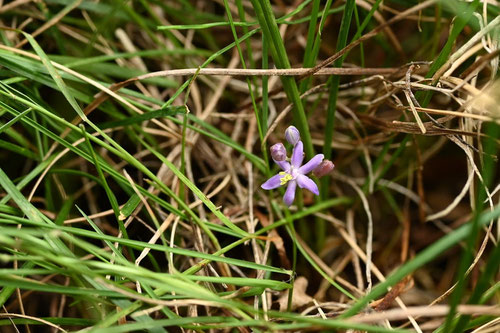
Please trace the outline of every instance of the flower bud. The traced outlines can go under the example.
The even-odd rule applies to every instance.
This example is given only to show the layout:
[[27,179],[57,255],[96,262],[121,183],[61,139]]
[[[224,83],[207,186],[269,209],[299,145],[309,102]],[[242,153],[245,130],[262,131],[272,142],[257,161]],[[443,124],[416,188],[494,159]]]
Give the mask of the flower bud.
[[300,139],[300,133],[297,128],[293,126],[289,126],[286,130],[285,133],[285,137],[288,142],[292,145],[295,146]]
[[315,176],[319,178],[324,176],[331,172],[334,168],[334,164],[330,161],[325,159],[312,171],[314,175]]
[[281,143],[277,143],[270,147],[271,155],[272,159],[277,162],[285,161],[287,156],[287,154],[285,146]]

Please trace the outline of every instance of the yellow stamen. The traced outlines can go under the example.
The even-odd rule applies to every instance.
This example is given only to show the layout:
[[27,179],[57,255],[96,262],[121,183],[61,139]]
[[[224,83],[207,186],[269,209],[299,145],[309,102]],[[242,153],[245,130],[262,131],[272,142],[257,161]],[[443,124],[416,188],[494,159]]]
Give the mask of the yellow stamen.
[[293,179],[293,177],[289,174],[285,172],[281,171],[283,172],[279,172],[279,176],[280,175],[284,176],[280,178],[280,185],[284,185],[289,181]]

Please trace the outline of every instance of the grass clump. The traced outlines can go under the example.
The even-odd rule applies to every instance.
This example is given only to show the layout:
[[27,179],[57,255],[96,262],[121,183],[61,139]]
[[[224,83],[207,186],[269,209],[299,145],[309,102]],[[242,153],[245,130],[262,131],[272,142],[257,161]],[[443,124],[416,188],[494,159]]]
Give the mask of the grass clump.
[[[0,236],[0,332],[88,332],[249,331],[488,332],[498,331],[499,199],[498,151],[500,128],[498,65],[499,61],[500,9],[495,2],[463,1],[305,1],[127,1],[50,0],[42,2],[14,1],[0,5]],[[283,190],[262,191],[260,184],[279,171],[268,148],[285,140],[284,131],[292,124],[299,130],[306,162],[319,153],[336,164],[334,171],[318,180],[320,196],[299,189],[290,208],[282,202]]]

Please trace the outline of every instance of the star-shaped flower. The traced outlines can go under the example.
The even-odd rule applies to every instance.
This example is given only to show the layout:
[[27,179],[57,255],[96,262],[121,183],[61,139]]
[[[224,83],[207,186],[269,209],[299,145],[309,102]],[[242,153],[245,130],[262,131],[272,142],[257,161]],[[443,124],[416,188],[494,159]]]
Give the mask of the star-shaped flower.
[[315,182],[306,175],[320,165],[324,158],[324,154],[316,154],[310,161],[303,165],[302,164],[304,157],[302,141],[297,141],[293,149],[292,156],[290,162],[286,161],[287,160],[278,161],[273,158],[274,162],[283,170],[263,183],[261,187],[266,190],[271,190],[286,185],[288,185],[283,198],[285,205],[290,206],[293,202],[295,197],[295,193],[297,185],[301,188],[305,188],[316,195],[319,195],[319,191]]

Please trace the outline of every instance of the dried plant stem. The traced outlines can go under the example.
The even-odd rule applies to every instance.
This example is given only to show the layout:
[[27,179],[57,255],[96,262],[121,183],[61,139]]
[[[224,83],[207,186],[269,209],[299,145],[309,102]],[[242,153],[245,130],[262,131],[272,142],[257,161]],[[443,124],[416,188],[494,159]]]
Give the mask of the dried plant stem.
[[461,48],[451,55],[447,62],[433,75],[433,80],[435,81],[440,78],[451,65],[464,54],[470,49],[486,35],[499,25],[500,25],[500,16],[498,16],[493,20],[485,27],[478,32],[464,44]]
[[[138,80],[143,80],[155,77],[178,76],[185,76],[194,75],[197,71],[199,75],[213,75],[236,76],[300,76],[309,72],[310,68],[271,69],[241,69],[219,68],[203,68],[199,69],[195,68],[189,68],[185,69],[177,69],[154,72],[142,75],[135,78]],[[366,68],[349,67],[345,68],[324,68],[314,73],[317,76],[340,75],[347,75],[356,76],[382,74],[388,75],[398,71],[400,68]]]
[[[447,314],[449,310],[449,305],[435,305],[430,307],[424,306],[410,307],[406,309],[395,309],[389,310],[379,313],[374,313],[352,317],[352,321],[368,323],[371,322],[377,322],[385,319],[392,320],[400,320],[405,318],[410,315],[413,316],[439,317]],[[458,305],[457,312],[461,314],[474,315],[479,315],[500,316],[500,308],[494,306],[472,305]]]

